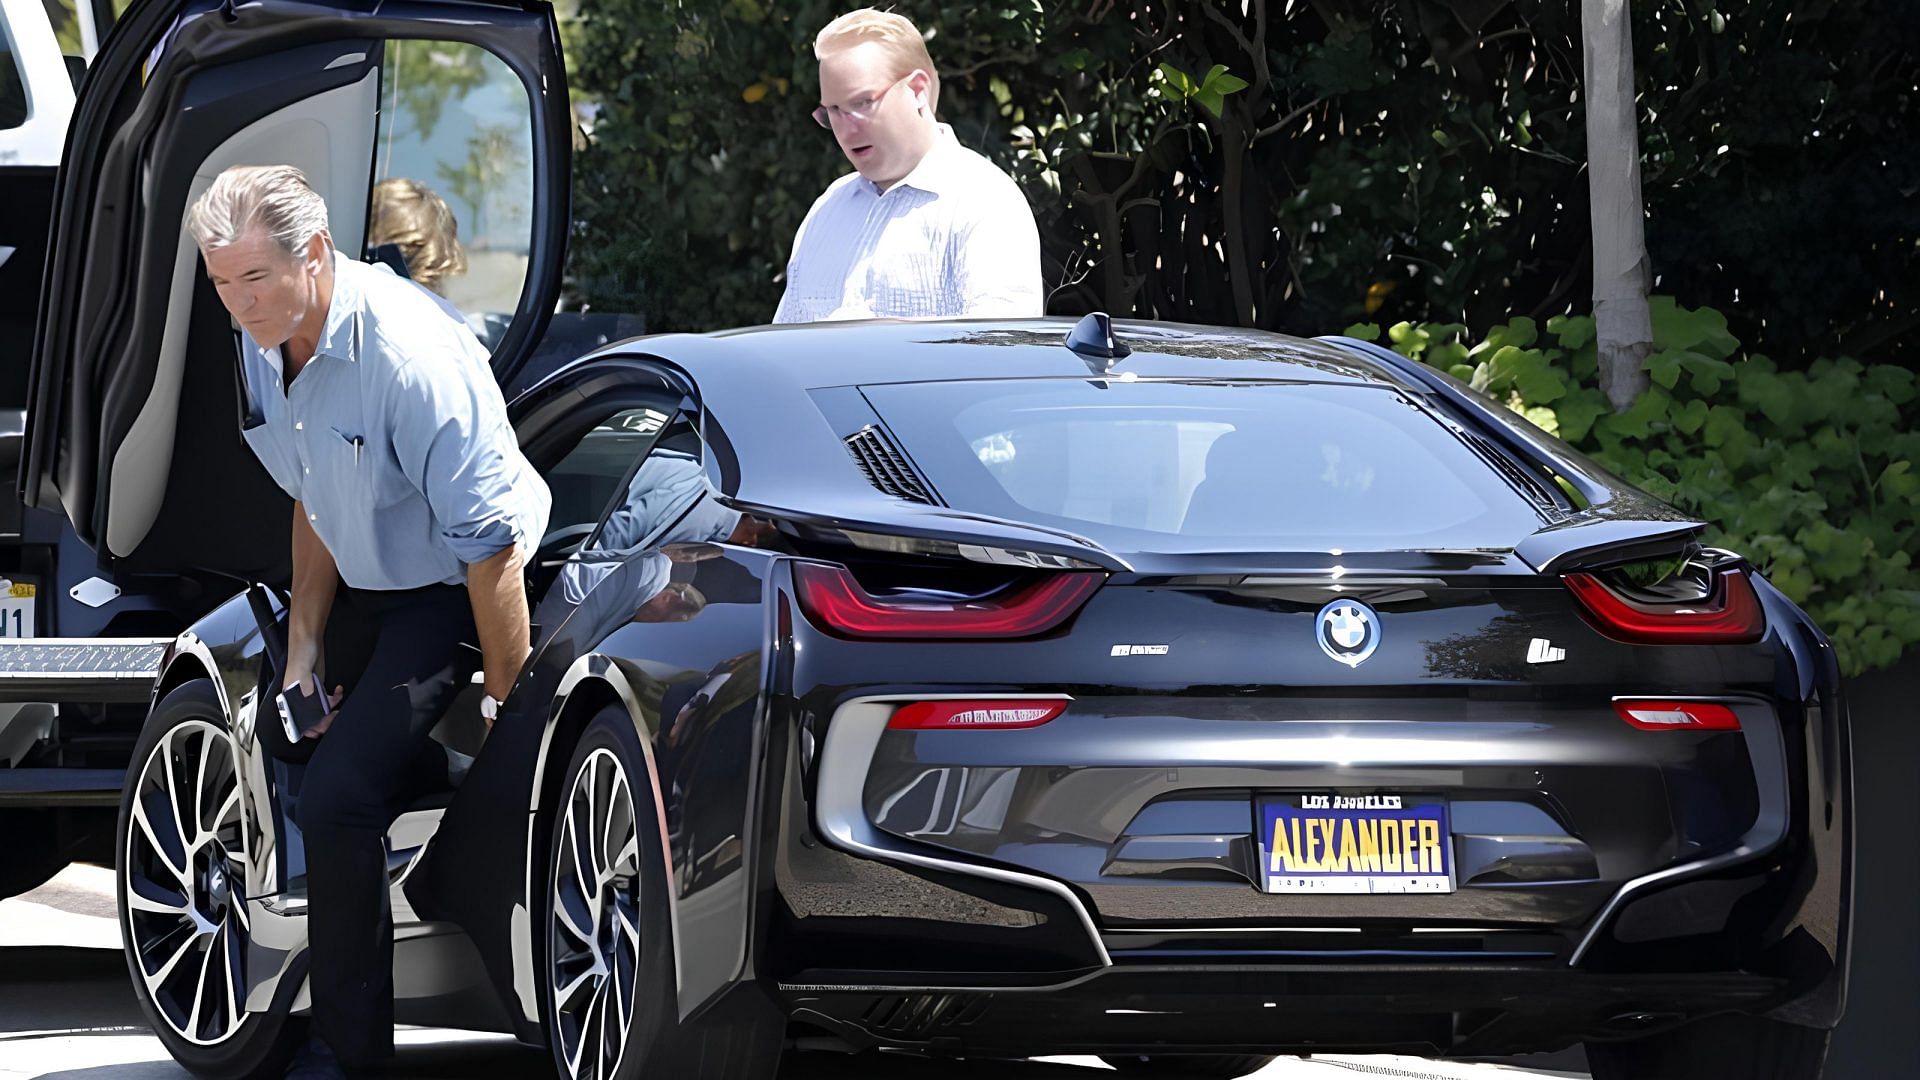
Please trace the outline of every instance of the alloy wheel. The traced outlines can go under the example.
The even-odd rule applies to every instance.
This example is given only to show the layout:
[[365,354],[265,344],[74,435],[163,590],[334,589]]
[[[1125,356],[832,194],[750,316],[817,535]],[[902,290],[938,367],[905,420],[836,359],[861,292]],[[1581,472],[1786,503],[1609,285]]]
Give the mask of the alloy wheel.
[[232,1037],[246,1018],[246,948],[250,927],[244,892],[247,853],[238,774],[231,744],[224,730],[205,720],[187,720],[167,730],[141,765],[133,796],[124,860],[127,938],[147,993],[161,1018],[178,1036],[198,1045],[215,1045]]
[[554,857],[552,888],[551,982],[555,1031],[570,1078],[586,1080],[617,1075],[631,1025],[641,942],[639,924],[640,857],[633,799],[627,773],[618,757],[607,749],[596,749],[580,765],[562,809],[563,819]]

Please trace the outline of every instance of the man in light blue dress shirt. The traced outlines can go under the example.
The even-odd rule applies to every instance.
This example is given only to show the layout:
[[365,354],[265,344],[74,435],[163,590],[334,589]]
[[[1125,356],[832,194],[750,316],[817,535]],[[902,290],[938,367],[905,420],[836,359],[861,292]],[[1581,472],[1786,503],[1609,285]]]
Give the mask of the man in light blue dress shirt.
[[[297,812],[306,850],[314,1038],[288,1075],[327,1078],[392,1054],[392,936],[384,839],[436,724],[477,665],[484,671],[483,715],[489,723],[516,679],[530,647],[523,561],[542,538],[551,506],[548,488],[520,451],[485,351],[454,308],[390,270],[350,260],[332,247],[325,203],[296,168],[269,166],[229,168],[191,208],[188,219],[219,297],[240,326],[245,399],[244,438],[277,483],[294,499],[285,687],[289,711],[317,718]],[[345,619],[363,630],[355,635],[327,634]]]

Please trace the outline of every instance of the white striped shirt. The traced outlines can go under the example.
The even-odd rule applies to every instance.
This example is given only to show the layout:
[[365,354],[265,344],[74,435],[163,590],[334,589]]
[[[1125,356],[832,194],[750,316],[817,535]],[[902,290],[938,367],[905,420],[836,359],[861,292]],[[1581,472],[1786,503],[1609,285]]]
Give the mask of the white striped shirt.
[[940,125],[937,140],[918,166],[884,193],[857,172],[838,178],[815,202],[796,234],[776,323],[872,318],[1027,317],[1044,314],[1037,229],[1026,199],[1012,179],[986,158],[958,143],[948,126]]

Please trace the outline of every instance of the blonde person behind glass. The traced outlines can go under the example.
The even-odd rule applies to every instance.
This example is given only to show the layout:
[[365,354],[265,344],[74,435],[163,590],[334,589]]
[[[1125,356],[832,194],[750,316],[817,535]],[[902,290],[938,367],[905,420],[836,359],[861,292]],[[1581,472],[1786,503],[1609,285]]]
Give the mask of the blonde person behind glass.
[[445,297],[444,280],[467,272],[466,254],[459,241],[457,220],[445,201],[429,187],[407,177],[395,177],[380,182],[374,187],[367,244],[370,248],[388,244],[395,245],[406,265],[408,278],[438,295]]
[[1044,314],[1038,234],[1030,208],[1015,182],[985,157],[959,144],[950,128],[936,119],[940,81],[923,38],[910,21],[897,14],[862,8],[833,20],[816,37],[821,93],[814,120],[829,129],[855,171],[836,180],[815,202],[796,234],[775,323],[865,318],[1024,317]]

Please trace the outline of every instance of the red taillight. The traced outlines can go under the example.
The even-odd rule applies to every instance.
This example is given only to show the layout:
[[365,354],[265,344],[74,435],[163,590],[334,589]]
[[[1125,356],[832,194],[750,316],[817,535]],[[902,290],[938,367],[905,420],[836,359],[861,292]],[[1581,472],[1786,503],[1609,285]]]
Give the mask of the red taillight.
[[1105,579],[1101,573],[1061,572],[1008,592],[981,599],[963,600],[877,597],[867,592],[845,567],[819,563],[797,563],[794,570],[797,597],[802,608],[816,625],[835,636],[858,639],[1015,639],[1039,635],[1061,624],[1080,608]]
[[1729,706],[1714,703],[1661,700],[1615,700],[1614,707],[1619,716],[1629,724],[1641,730],[1656,731],[1686,730],[1727,731],[1741,729],[1738,717]]
[[1601,632],[1609,637],[1632,643],[1713,644],[1749,643],[1760,639],[1765,629],[1764,616],[1756,592],[1743,570],[1733,569],[1718,572],[1712,595],[1700,601],[1655,604],[1629,599],[1611,589],[1597,577],[1583,573],[1567,574],[1564,580]]
[[1000,730],[1038,727],[1062,714],[1068,702],[1062,700],[1013,699],[1002,700],[918,701],[898,708],[889,720],[888,728],[911,730]]

